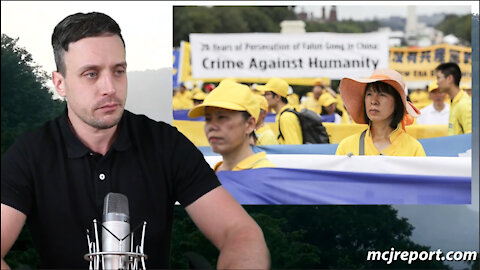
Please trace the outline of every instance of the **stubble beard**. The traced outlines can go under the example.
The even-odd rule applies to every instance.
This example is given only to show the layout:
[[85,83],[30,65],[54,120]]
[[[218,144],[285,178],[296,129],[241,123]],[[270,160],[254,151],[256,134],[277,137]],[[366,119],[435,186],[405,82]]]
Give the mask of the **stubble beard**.
[[114,115],[110,115],[109,119],[104,119],[96,117],[95,116],[94,114],[90,115],[86,115],[80,114],[78,116],[84,123],[96,129],[104,130],[105,129],[109,129],[117,125],[120,121],[122,117],[124,110],[122,106],[120,109],[119,107],[119,112],[115,112],[115,117],[111,117]]

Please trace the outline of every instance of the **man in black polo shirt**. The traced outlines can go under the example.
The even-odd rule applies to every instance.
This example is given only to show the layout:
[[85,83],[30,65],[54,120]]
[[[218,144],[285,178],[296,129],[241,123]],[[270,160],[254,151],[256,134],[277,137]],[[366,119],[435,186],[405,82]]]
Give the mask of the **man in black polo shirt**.
[[180,202],[198,227],[220,251],[218,268],[269,268],[269,255],[261,229],[220,184],[215,174],[196,147],[174,128],[167,124],[154,121],[142,115],[136,115],[124,110],[127,88],[125,46],[118,24],[107,15],[99,13],[78,13],[67,17],[55,27],[52,39],[57,70],[51,74],[56,91],[67,100],[67,107],[63,115],[47,123],[39,129],[21,136],[7,151],[2,160],[1,185],[1,243],[2,269],[8,268],[3,259],[15,241],[25,222],[29,225],[41,259],[41,268],[88,268],[88,262],[82,258],[88,251],[86,240],[86,230],[91,228],[93,219],[101,220],[104,196],[109,192],[118,192],[126,195],[129,200],[130,224],[134,227],[146,220],[145,252],[148,256],[147,268],[168,268],[174,202]]

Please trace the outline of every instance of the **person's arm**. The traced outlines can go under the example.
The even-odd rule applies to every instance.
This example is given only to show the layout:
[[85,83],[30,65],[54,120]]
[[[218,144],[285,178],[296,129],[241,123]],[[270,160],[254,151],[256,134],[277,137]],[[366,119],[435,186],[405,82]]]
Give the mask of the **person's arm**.
[[26,219],[26,215],[19,211],[11,207],[1,203],[1,269],[10,269],[4,260],[4,258],[16,240],[21,231]]
[[463,134],[472,133],[472,117],[471,102],[469,103],[465,103],[466,106],[463,108],[460,114],[459,119],[460,124],[463,130]]
[[186,207],[186,210],[194,222],[203,234],[219,249],[220,253],[217,266],[218,269],[268,269],[270,266],[270,255],[261,229],[242,207],[223,187],[219,186],[204,195],[191,204]]
[[337,93],[332,89],[330,87],[326,86],[325,89],[328,93],[329,93],[335,98],[337,97]]

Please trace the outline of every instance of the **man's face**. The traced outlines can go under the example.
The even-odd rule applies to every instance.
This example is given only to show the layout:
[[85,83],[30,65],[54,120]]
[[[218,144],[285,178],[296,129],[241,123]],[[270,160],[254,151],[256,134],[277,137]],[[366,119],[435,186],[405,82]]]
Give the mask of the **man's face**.
[[57,72],[53,72],[53,80],[59,94],[66,97],[69,114],[69,118],[72,124],[86,125],[97,129],[107,129],[116,125],[120,120],[125,106],[127,90],[127,84],[125,50],[124,46],[119,36],[114,35],[112,36],[90,37],[82,39],[76,42],[70,43],[68,51],[64,53],[64,59],[66,70],[64,76]]
[[328,115],[330,115],[336,112],[336,106],[337,104],[335,103],[333,103],[325,107],[325,109]]
[[438,89],[434,89],[436,90],[432,90],[429,94],[430,99],[435,103],[438,104],[444,103],[445,97],[446,97],[446,93],[444,92],[442,92]]
[[275,98],[272,91],[266,91],[264,94],[264,96],[266,99],[270,108],[272,108],[276,106],[278,102]]
[[448,92],[449,86],[448,78],[440,71],[436,71],[436,76],[438,87],[438,89],[442,92]]
[[319,85],[313,87],[312,92],[314,96],[314,98],[318,99],[321,95],[323,92],[323,87]]

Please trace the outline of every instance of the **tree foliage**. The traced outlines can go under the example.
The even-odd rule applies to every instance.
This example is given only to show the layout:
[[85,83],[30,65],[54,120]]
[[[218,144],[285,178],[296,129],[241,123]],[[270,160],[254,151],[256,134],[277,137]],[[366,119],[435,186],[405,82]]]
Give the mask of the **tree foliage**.
[[461,16],[452,14],[445,16],[445,19],[436,25],[435,28],[441,31],[446,35],[452,34],[459,38],[467,45],[471,45],[471,33],[472,15],[470,14],[465,15]]
[[[448,265],[435,261],[415,261],[411,264],[402,260],[393,261],[390,265],[383,261],[366,261],[368,250],[388,251],[393,247],[397,250],[429,251],[429,247],[416,244],[410,238],[413,228],[406,219],[397,217],[397,211],[390,206],[245,206],[246,209],[261,227],[271,254],[272,268],[291,269],[412,269],[449,269]],[[189,265],[183,254],[188,251],[194,251],[205,257],[211,265],[215,267],[218,252],[198,230],[190,220],[183,209],[176,207],[175,212],[174,232],[172,242],[172,268],[185,268]]]
[[173,46],[177,48],[182,40],[189,41],[189,33],[235,33],[258,32],[280,32],[280,22],[287,19],[291,19],[295,18],[295,14],[292,9],[286,6],[215,6],[211,7],[199,6],[198,7],[192,6],[174,6],[173,11],[173,27],[174,29]]
[[[14,39],[6,35],[2,34],[1,39],[1,151],[2,155],[9,147],[18,136],[27,131],[35,128],[58,115],[63,110],[65,106],[62,101],[52,100],[52,95],[48,90],[46,82],[49,78],[47,74],[34,61],[30,53],[24,48],[17,46],[18,38]],[[29,231],[25,227],[22,231],[17,240],[5,259],[10,266],[14,268],[19,267],[35,267],[39,260],[38,254],[33,246],[32,240]]]
[[343,20],[345,21],[331,22],[318,22],[310,21],[306,23],[305,31],[310,32],[327,32],[348,33],[361,33],[377,31],[381,24],[377,21],[363,21]]
[[18,38],[14,39],[2,33],[1,40],[1,146],[2,155],[15,139],[19,135],[28,130],[34,129],[48,120],[58,115],[60,111],[64,109],[64,102],[52,99],[52,93],[49,92],[46,82],[49,78],[45,71],[39,66],[35,64],[30,53],[17,45]]

